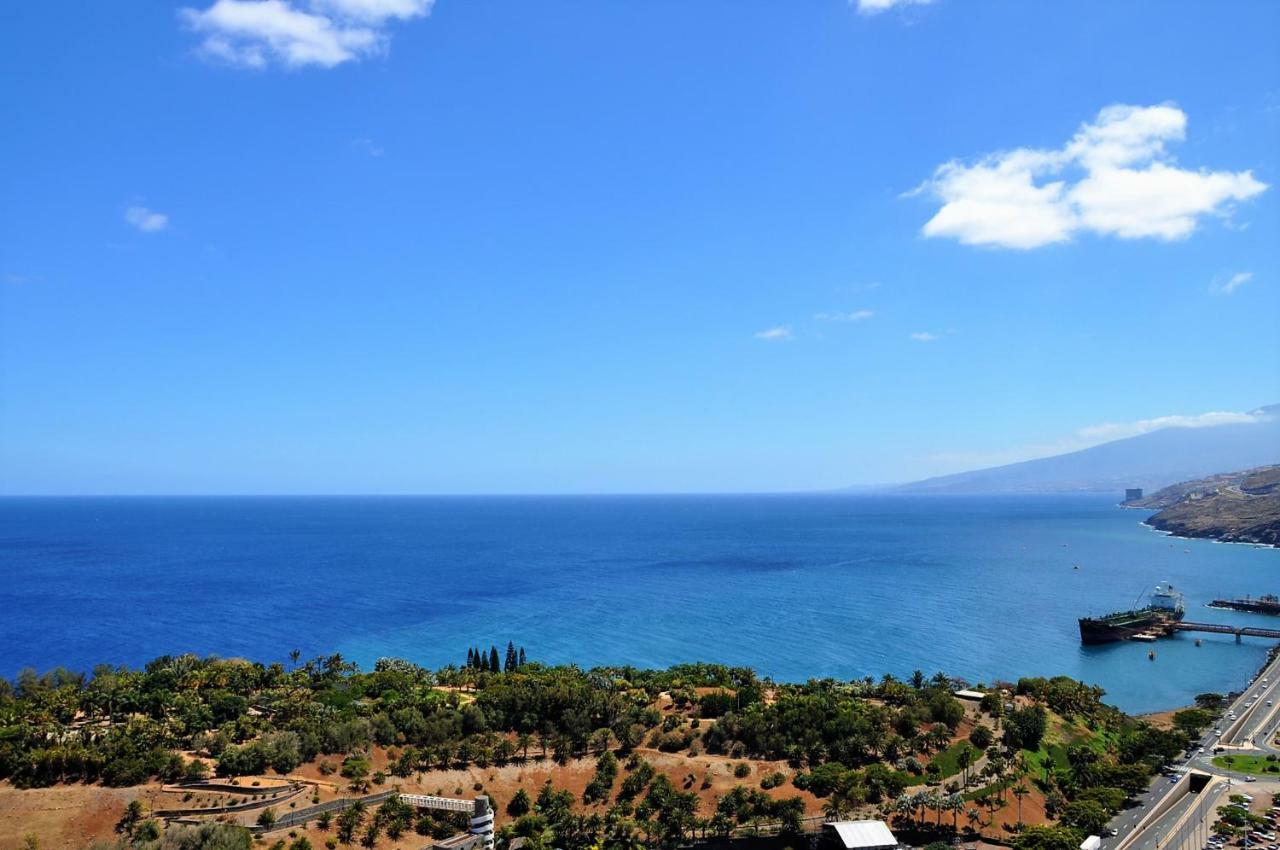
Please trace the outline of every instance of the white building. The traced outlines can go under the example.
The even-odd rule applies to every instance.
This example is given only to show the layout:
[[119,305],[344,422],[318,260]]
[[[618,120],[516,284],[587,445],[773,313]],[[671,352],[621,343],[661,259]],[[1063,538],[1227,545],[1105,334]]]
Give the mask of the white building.
[[879,820],[865,820],[863,821],[842,821],[824,823],[823,830],[827,837],[834,838],[838,844],[847,850],[895,850],[898,846],[898,842],[884,822]]

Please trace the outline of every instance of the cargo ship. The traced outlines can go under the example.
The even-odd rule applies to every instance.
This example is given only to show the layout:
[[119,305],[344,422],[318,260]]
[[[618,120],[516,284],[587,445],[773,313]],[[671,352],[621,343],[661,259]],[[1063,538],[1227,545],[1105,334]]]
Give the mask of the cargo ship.
[[1280,616],[1280,598],[1272,594],[1266,594],[1256,598],[1248,597],[1233,599],[1217,599],[1208,604],[1208,607]]
[[1102,617],[1079,618],[1079,630],[1082,644],[1098,644],[1124,640],[1151,640],[1170,633],[1174,624],[1181,621],[1184,615],[1183,597],[1172,585],[1165,583],[1156,586],[1151,594],[1147,605],[1126,611],[1112,613]]

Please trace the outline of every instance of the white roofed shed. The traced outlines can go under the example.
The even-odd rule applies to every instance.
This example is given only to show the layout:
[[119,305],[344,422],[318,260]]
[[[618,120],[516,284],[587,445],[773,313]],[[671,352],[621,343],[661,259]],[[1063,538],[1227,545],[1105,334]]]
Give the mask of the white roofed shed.
[[840,844],[847,850],[891,850],[898,847],[898,841],[883,821],[875,820],[849,821],[829,822],[824,825],[824,830],[834,834]]

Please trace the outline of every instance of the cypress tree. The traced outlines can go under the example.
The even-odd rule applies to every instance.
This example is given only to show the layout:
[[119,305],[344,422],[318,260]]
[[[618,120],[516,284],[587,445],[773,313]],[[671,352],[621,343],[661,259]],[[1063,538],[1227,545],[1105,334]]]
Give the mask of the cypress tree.
[[496,646],[491,645],[488,669],[492,672],[499,672],[501,668],[500,667],[499,655]]
[[505,656],[504,669],[505,672],[510,672],[516,669],[517,665],[517,654],[513,642],[509,641]]
[[468,652],[466,666],[467,668],[471,668],[475,666],[474,652],[474,648],[468,648]]
[[525,649],[521,646],[518,653],[518,658],[517,667],[524,666],[526,662],[526,658]]

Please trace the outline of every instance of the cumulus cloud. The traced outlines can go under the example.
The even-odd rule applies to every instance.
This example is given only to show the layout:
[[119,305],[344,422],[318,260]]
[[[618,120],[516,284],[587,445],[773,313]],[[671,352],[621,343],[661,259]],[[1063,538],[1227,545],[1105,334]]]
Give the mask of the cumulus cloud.
[[956,471],[1013,463],[1078,451],[1104,443],[1135,436],[1166,428],[1203,428],[1256,423],[1268,421],[1269,417],[1261,412],[1226,412],[1221,411],[1190,415],[1176,414],[1128,422],[1114,423],[1109,422],[1080,428],[1069,436],[1050,442],[1018,446],[990,452],[951,452],[935,454],[930,459],[949,470]]
[[754,334],[755,338],[765,341],[771,342],[792,340],[793,336],[791,327],[785,326],[777,326],[759,331]]
[[1190,236],[1205,215],[1229,215],[1233,204],[1256,196],[1268,188],[1248,171],[1236,172],[1181,169],[1166,147],[1185,138],[1187,116],[1175,105],[1148,106],[1115,105],[1104,108],[1093,122],[1084,124],[1064,146],[1053,150],[1022,148],[990,154],[971,164],[955,160],[939,166],[932,177],[916,191],[932,194],[943,205],[921,230],[925,236],[952,238],[965,244],[1024,249],[1069,241],[1082,232],[1128,239],[1149,238],[1173,240]]
[[875,312],[869,309],[859,309],[847,312],[821,312],[814,315],[814,319],[818,321],[839,322],[854,322],[863,321],[874,316]]
[[140,205],[136,205],[126,208],[124,215],[125,221],[138,230],[145,233],[157,232],[166,229],[169,223],[169,218],[167,214],[154,211]]
[[387,26],[394,20],[404,20],[429,14],[433,0],[217,0],[206,9],[182,8],[179,13],[188,27],[203,37],[199,50],[206,56],[240,67],[263,68],[274,62],[293,68],[315,65],[327,68],[373,55],[384,50],[388,39]]
[[912,333],[909,335],[910,339],[921,342],[931,342],[936,340],[939,338],[936,334],[926,331]]
[[1240,272],[1227,276],[1220,276],[1214,279],[1210,286],[1210,290],[1216,294],[1227,295],[1233,294],[1238,288],[1251,281],[1254,276],[1252,272]]
[[933,2],[933,0],[849,0],[855,4],[860,13],[870,15],[881,13],[896,6],[927,5]]

